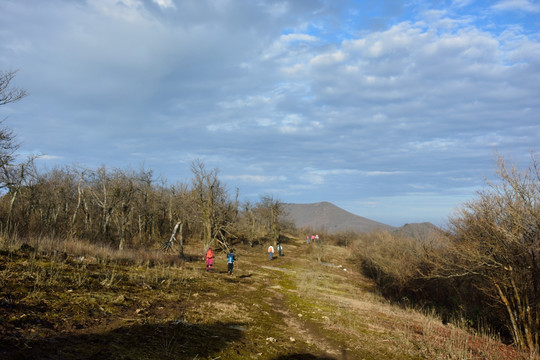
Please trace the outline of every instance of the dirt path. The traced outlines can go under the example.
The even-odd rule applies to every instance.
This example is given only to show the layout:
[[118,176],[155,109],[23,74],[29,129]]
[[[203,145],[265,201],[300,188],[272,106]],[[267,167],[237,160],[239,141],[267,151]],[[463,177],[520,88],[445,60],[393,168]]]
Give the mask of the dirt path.
[[[271,261],[246,261],[263,286],[259,289],[263,292],[262,300],[266,307],[272,312],[271,316],[279,319],[274,325],[275,332],[281,335],[277,338],[270,336],[264,339],[268,342],[282,342],[287,344],[286,348],[292,348],[292,353],[296,353],[293,349],[304,348],[303,356],[311,355],[318,359],[353,359],[347,356],[347,348],[345,344],[328,337],[329,330],[325,328],[324,322],[315,321],[308,316],[304,316],[303,311],[298,309],[295,302],[298,297],[302,297],[301,290],[298,289],[298,274],[304,272],[306,268],[316,269],[323,274],[327,269],[316,263],[316,259],[311,259],[305,254],[306,248],[298,243],[293,243],[286,246],[287,252],[284,257],[278,257]],[[319,319],[324,320],[324,315]]]

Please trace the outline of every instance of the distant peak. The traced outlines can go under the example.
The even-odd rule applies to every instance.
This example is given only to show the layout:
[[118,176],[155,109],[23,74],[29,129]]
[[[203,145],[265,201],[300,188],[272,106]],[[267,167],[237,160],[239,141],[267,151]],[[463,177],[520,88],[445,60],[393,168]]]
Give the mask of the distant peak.
[[329,233],[350,231],[361,232],[367,232],[378,229],[385,230],[393,230],[394,227],[363,217],[351,213],[327,201],[322,201],[317,203],[305,204],[287,204],[286,210],[289,220],[292,220],[298,228],[310,227],[314,230],[324,231]]

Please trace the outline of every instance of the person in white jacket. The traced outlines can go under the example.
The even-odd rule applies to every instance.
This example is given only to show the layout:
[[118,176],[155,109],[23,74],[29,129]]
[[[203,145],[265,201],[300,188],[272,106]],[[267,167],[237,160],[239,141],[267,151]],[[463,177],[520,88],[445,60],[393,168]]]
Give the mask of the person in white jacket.
[[268,249],[269,256],[269,260],[272,260],[273,258],[274,249],[272,245],[270,245]]

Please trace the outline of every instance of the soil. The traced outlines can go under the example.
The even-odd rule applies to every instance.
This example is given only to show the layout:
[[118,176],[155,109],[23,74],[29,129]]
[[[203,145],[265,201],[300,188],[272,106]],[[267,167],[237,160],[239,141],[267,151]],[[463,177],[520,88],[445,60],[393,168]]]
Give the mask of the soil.
[[264,247],[236,246],[239,261],[232,276],[228,274],[225,253],[217,253],[214,272],[208,272],[196,251],[192,251],[192,261],[179,262],[173,258],[168,262],[140,265],[85,258],[71,254],[44,254],[25,248],[12,252],[0,251],[0,359],[273,359],[277,360],[302,359],[425,359],[416,339],[410,338],[405,348],[394,332],[398,321],[381,330],[374,325],[371,316],[377,316],[369,302],[373,297],[373,285],[350,266],[348,249],[327,246],[323,265],[317,261],[316,251],[299,239],[290,239],[284,246],[285,256],[269,260]]

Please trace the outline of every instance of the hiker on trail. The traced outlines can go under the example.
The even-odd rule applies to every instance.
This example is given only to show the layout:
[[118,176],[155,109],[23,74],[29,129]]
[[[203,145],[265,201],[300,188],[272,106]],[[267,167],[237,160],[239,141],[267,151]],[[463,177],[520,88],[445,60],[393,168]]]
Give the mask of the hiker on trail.
[[280,257],[284,256],[283,253],[283,249],[281,243],[279,243],[278,246],[278,252]]
[[229,275],[231,275],[232,277],[234,266],[234,262],[236,259],[235,255],[234,254],[233,249],[230,249],[230,250],[227,256],[228,271]]
[[205,260],[206,258],[206,269],[207,273],[209,271],[213,272],[213,268],[214,254],[211,248],[212,247],[209,247],[204,257]]
[[311,239],[312,242],[314,242],[316,238],[314,234],[312,234]]
[[270,245],[268,249],[269,256],[269,260],[272,260],[273,258],[274,249],[272,245]]
[[310,238],[309,235],[307,236],[306,237],[306,242],[308,246],[310,242]]

